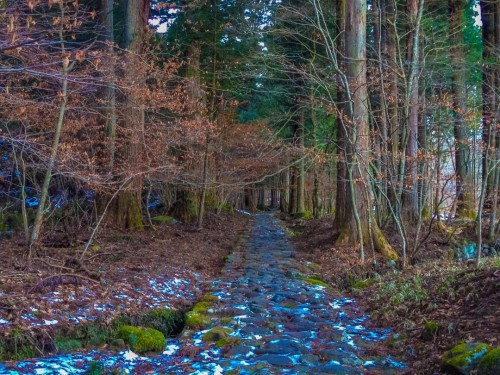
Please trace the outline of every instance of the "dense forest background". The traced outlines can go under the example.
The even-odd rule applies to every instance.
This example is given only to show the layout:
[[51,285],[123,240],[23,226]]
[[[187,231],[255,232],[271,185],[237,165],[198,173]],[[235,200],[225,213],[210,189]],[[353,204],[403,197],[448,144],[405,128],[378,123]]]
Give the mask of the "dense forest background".
[[[62,227],[69,239],[84,231],[91,235],[82,252],[86,251],[102,226],[139,230],[152,225],[152,216],[167,215],[202,227],[205,210],[255,210],[271,206],[298,217],[334,216],[332,231],[338,233],[336,244],[356,245],[362,261],[367,251],[377,250],[390,259],[401,258],[404,266],[413,260],[431,231],[444,228],[450,220],[476,220],[477,248],[482,248],[482,241],[494,242],[498,234],[499,149],[499,85],[500,5],[498,1],[374,0],[369,1],[295,0],[96,1],[60,0],[1,1],[0,6],[0,91],[2,172],[1,177],[1,223],[5,236],[13,230],[24,230],[27,256],[32,257],[49,231]],[[394,248],[386,239],[383,230],[397,232],[401,240]]]

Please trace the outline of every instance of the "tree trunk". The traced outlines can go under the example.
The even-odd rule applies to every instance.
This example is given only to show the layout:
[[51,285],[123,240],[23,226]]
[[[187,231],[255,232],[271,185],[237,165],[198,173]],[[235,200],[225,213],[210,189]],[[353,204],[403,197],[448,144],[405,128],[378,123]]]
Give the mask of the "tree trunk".
[[345,154],[345,168],[348,172],[349,182],[348,201],[342,216],[336,213],[336,221],[340,224],[341,232],[336,244],[359,244],[361,248],[361,261],[364,257],[363,244],[371,244],[387,258],[396,259],[397,255],[394,249],[390,246],[373,218],[372,207],[372,195],[368,172],[368,162],[370,154],[368,123],[368,105],[366,47],[366,13],[367,9],[366,0],[353,0],[346,3],[346,28],[345,53],[349,86],[345,88],[347,92],[346,111],[347,120],[344,124],[346,131],[346,143],[350,145],[349,149]]
[[121,4],[125,11],[125,24],[123,48],[128,49],[125,58],[127,62],[124,81],[129,88],[125,94],[125,105],[123,126],[127,133],[127,138],[121,146],[120,151],[120,158],[128,176],[129,182],[118,194],[110,206],[107,215],[107,221],[115,226],[128,229],[143,230],[142,206],[141,199],[142,191],[143,169],[142,161],[145,114],[138,91],[145,85],[145,79],[140,67],[140,56],[143,50],[146,29],[148,24],[149,8],[150,0],[123,0]]
[[297,171],[296,167],[292,167],[288,170],[290,170],[290,174],[289,195],[289,201],[288,212],[290,215],[294,215],[297,211]]
[[[347,194],[348,190],[346,157],[349,145],[347,141],[347,136],[346,129],[343,118],[346,106],[345,105],[345,87],[339,86],[337,90],[338,115],[336,119],[337,167],[337,184],[335,206],[335,210],[334,231],[339,233],[342,229],[342,220],[340,220],[348,217],[347,207],[349,203]],[[344,53],[345,49],[345,35],[346,13],[346,0],[339,0],[337,3],[337,21],[338,27],[336,39],[337,49],[340,53],[338,55],[338,63],[341,70],[345,69]]]
[[495,21],[496,5],[490,0],[480,1],[482,22],[483,56],[483,81],[482,94],[483,104],[482,109],[483,127],[482,139],[483,145],[482,179],[487,179],[486,190],[484,198],[485,205],[488,205],[490,201],[494,174],[491,170],[492,162],[494,158],[494,142],[496,130],[495,125],[496,99],[495,91],[496,83],[496,71],[494,62],[495,56],[495,32]]
[[103,94],[106,107],[105,106],[104,114],[106,123],[105,127],[106,137],[108,138],[109,164],[108,169],[113,172],[115,157],[115,148],[117,120],[116,109],[115,73],[113,56],[114,54],[114,45],[115,41],[114,34],[114,0],[102,0],[101,7],[101,23],[104,29],[104,41],[108,43],[108,53],[110,54],[110,58],[107,67],[109,70],[109,81],[104,90]]
[[[60,139],[65,117],[68,100],[68,75],[71,68],[68,66],[69,62],[63,59],[62,64],[62,77],[60,98],[61,102],[59,108],[58,118],[55,127],[54,136],[49,159],[42,186],[41,195],[38,205],[29,243],[29,248],[28,257],[31,258],[33,254],[34,247],[37,244],[42,226],[46,210],[46,204],[48,196],[49,187],[52,177],[52,172],[55,166],[59,150]],[[60,43],[62,54],[65,54],[65,43],[62,26],[59,32]],[[61,25],[64,25],[65,19],[64,4],[60,4]]]
[[[305,169],[305,160],[302,155],[297,168],[298,173],[297,180],[297,205],[295,214],[298,216],[303,216],[306,210],[305,205],[305,180],[306,176]],[[298,144],[302,151],[304,151],[305,139],[305,117],[304,110],[303,107],[300,111],[299,122],[297,130],[297,140]]]
[[465,57],[464,48],[465,43],[463,34],[464,20],[463,14],[466,4],[466,0],[449,0],[450,31],[451,43],[450,51],[453,75],[452,76],[452,83],[454,114],[455,159],[456,173],[457,216],[461,218],[469,218],[474,219],[476,215],[472,176],[470,172],[470,149],[466,129],[467,129],[466,122],[464,117],[467,111],[466,78],[466,71],[464,61]]
[[406,110],[407,129],[403,146],[406,146],[406,162],[405,179],[403,193],[403,214],[406,220],[413,222],[417,220],[419,211],[418,200],[417,175],[418,128],[419,112],[419,80],[418,75],[420,59],[419,54],[419,38],[420,26],[424,0],[407,0],[407,8],[410,19],[410,31],[407,37],[407,61],[410,65],[409,69],[407,87]]

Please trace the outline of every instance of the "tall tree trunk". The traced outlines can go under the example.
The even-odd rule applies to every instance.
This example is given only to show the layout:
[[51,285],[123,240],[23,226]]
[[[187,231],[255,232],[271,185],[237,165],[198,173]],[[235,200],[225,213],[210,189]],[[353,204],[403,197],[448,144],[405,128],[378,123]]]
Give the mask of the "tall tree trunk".
[[114,32],[114,0],[101,0],[101,23],[104,29],[104,40],[108,45],[108,51],[110,58],[107,67],[109,70],[109,81],[104,90],[105,109],[104,114],[106,121],[105,129],[108,140],[109,158],[109,170],[113,172],[115,157],[115,148],[117,120],[116,109],[115,72],[113,54],[114,56],[114,45],[115,41]]
[[[200,68],[201,46],[198,41],[192,41],[186,52],[186,89],[187,99],[190,108],[191,120],[198,122],[202,121],[201,117],[203,113],[203,94],[201,86]],[[202,185],[202,193],[199,198],[201,200],[196,204],[196,195],[188,186],[177,186],[177,199],[174,204],[172,211],[173,216],[178,218],[187,223],[191,222],[195,219],[197,214],[199,228],[203,223],[199,221],[203,213],[199,211],[204,209],[205,200],[203,191],[204,187]],[[206,141],[204,149],[205,152],[202,165],[202,184],[206,184],[206,179],[208,179],[208,158],[209,136],[207,132],[205,141]],[[186,169],[190,169],[194,166],[189,164],[187,155],[189,151],[188,147],[182,146],[179,152],[178,162]],[[200,206],[203,202],[203,208]]]
[[[59,151],[60,139],[65,118],[68,100],[68,75],[71,69],[69,64],[69,60],[63,58],[61,76],[62,76],[61,85],[59,113],[55,127],[54,135],[49,159],[42,186],[41,193],[30,237],[28,257],[31,258],[33,254],[34,248],[37,244],[40,234],[46,210],[46,206],[53,169],[54,169]],[[64,36],[62,27],[65,25],[65,13],[64,4],[60,3],[60,7],[61,27],[59,31],[59,39],[62,55],[66,53]]]
[[146,82],[140,67],[141,63],[140,57],[143,49],[148,22],[150,0],[122,0],[121,5],[125,12],[125,22],[123,46],[127,51],[125,57],[127,63],[123,81],[129,88],[125,94],[125,105],[123,127],[126,131],[127,137],[120,149],[120,158],[126,171],[128,182],[118,194],[110,206],[107,215],[107,220],[115,226],[123,228],[138,230],[143,229],[142,205],[141,200],[143,180],[143,168],[142,161],[145,114],[139,92]]
[[406,118],[407,124],[406,136],[403,145],[406,146],[406,163],[405,178],[403,194],[403,214],[406,220],[413,222],[418,218],[419,209],[418,202],[417,173],[418,130],[419,112],[419,65],[420,61],[419,52],[420,48],[419,41],[420,26],[423,9],[424,0],[407,0],[407,9],[410,20],[410,31],[407,37],[407,60],[409,67],[407,87],[406,110],[407,114]]
[[291,167],[290,169],[289,167],[290,174],[289,195],[289,208],[288,206],[289,211],[287,212],[291,215],[293,215],[298,212],[297,211],[297,176],[298,172],[296,167]]
[[[347,208],[349,204],[348,197],[348,185],[346,156],[348,152],[349,145],[347,141],[346,126],[345,128],[343,118],[346,106],[344,105],[345,101],[345,88],[339,85],[337,92],[338,114],[336,120],[337,165],[337,182],[335,206],[335,210],[334,231],[341,232],[343,223],[341,219],[348,217]],[[344,60],[345,52],[345,35],[346,13],[346,0],[338,0],[336,12],[338,28],[336,38],[336,47],[338,52],[338,63],[339,67],[343,72],[345,69],[345,64]]]
[[483,144],[482,178],[486,180],[486,190],[484,198],[485,205],[491,200],[491,191],[493,182],[494,174],[492,170],[492,161],[494,158],[494,141],[496,133],[495,125],[496,99],[495,91],[496,83],[496,71],[494,62],[495,56],[495,48],[496,38],[495,21],[496,5],[490,0],[480,0],[482,24],[483,54],[483,81],[482,96],[483,104],[482,108],[483,126],[482,140]]
[[472,176],[470,169],[470,149],[467,134],[467,126],[464,117],[467,111],[466,78],[463,27],[465,22],[463,15],[466,4],[466,0],[448,0],[450,23],[450,51],[453,75],[452,76],[452,83],[454,114],[455,159],[456,173],[457,216],[461,218],[470,218],[474,219],[476,215]]
[[346,3],[346,30],[345,49],[346,69],[349,85],[345,88],[347,92],[346,113],[347,120],[344,124],[347,137],[346,141],[350,146],[350,152],[346,152],[345,168],[348,172],[349,182],[348,201],[343,216],[336,214],[336,220],[342,229],[337,244],[358,243],[361,247],[361,261],[364,257],[363,250],[363,244],[371,244],[385,256],[393,259],[397,258],[397,254],[387,241],[373,218],[372,209],[372,196],[368,172],[369,153],[368,108],[366,45],[366,15],[367,7],[366,0],[353,0]]
[[[306,177],[305,168],[305,159],[301,155],[301,159],[297,168],[298,173],[297,180],[297,205],[295,214],[299,216],[304,215],[305,211],[305,181]],[[304,108],[301,108],[300,111],[298,128],[297,129],[297,142],[302,151],[304,151],[305,141],[305,119]]]
[[[391,154],[388,158],[388,173],[390,174],[389,181],[388,192],[391,202],[395,202],[399,200],[396,192],[399,179],[398,175],[399,171],[398,167],[400,163],[398,155],[400,134],[399,105],[398,79],[397,48],[395,13],[395,2],[391,0],[383,0],[385,3],[382,26],[382,32],[385,43],[382,45],[384,55],[386,56],[388,70],[387,74],[388,84],[386,97],[387,103],[387,110],[388,132],[387,139],[390,144],[389,149]],[[394,207],[398,212],[401,207]]]

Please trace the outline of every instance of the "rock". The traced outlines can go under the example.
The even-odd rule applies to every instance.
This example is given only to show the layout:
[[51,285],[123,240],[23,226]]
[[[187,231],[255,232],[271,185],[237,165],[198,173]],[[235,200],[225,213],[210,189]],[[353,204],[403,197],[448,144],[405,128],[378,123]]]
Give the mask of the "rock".
[[496,348],[491,350],[482,357],[479,361],[478,374],[485,375],[495,375],[500,374],[500,348]]
[[261,359],[269,363],[270,365],[282,367],[291,367],[295,364],[293,362],[289,357],[289,356],[284,355],[270,354],[266,354],[261,356]]
[[166,337],[160,332],[151,328],[128,326],[121,326],[118,332],[118,337],[126,342],[134,352],[140,353],[155,352],[159,352],[163,350],[166,344]]
[[469,375],[471,371],[475,368],[479,361],[490,349],[489,345],[485,344],[462,343],[457,345],[445,354],[442,361],[442,371],[455,375]]
[[321,359],[317,356],[312,354],[306,354],[301,357],[301,362],[305,364],[312,365],[318,365],[320,360]]
[[233,357],[241,355],[245,355],[250,352],[252,350],[250,346],[242,344],[238,345],[236,345],[231,348],[227,353],[229,357]]
[[256,351],[257,354],[261,353],[272,354],[280,354],[293,355],[301,353],[299,344],[290,340],[285,339],[281,340],[278,340],[270,342],[265,345],[261,348]]

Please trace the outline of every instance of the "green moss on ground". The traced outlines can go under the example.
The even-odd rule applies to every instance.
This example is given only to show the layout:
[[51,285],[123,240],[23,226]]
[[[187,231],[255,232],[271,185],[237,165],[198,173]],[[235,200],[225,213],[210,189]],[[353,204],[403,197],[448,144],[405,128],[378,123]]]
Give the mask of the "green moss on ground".
[[207,332],[203,335],[202,340],[205,342],[216,342],[221,339],[225,338],[234,331],[230,328],[220,327],[215,327],[213,328],[212,328]]
[[192,311],[198,313],[204,313],[208,312],[209,309],[211,309],[212,305],[210,302],[204,301],[200,301],[202,302],[197,302],[193,307]]
[[155,329],[163,333],[166,337],[170,337],[178,335],[182,331],[184,327],[185,321],[184,314],[178,310],[170,309],[155,309],[143,315],[139,318],[138,324],[133,324],[136,325]]
[[55,338],[54,342],[56,347],[57,352],[61,353],[65,353],[72,352],[82,349],[83,345],[81,340],[76,339],[72,338],[64,338],[58,337],[60,338]]
[[192,328],[198,328],[208,326],[211,322],[211,318],[205,315],[194,311],[191,311],[186,314],[186,325]]
[[134,351],[138,353],[159,352],[163,350],[166,344],[166,337],[159,331],[151,328],[128,326],[121,326],[118,333],[119,338],[123,339],[130,347]]
[[172,224],[176,221],[174,217],[170,216],[163,215],[159,215],[151,218],[152,222],[156,223],[157,224]]
[[312,276],[304,279],[304,281],[310,284],[323,287],[329,287],[329,285],[323,281],[317,276]]
[[479,361],[478,374],[485,375],[493,375],[500,374],[500,348],[492,349],[482,357]]
[[473,369],[480,358],[482,357],[491,349],[489,345],[483,343],[479,344],[474,344],[460,343],[447,352],[443,358],[442,363],[442,371],[454,373],[467,374]]
[[439,324],[437,322],[433,321],[429,321],[425,323],[424,328],[422,335],[422,338],[427,341],[432,341],[435,337],[439,328]]
[[216,345],[219,349],[220,348],[231,346],[230,347],[238,345],[241,343],[241,339],[234,337],[225,337],[216,341]]

